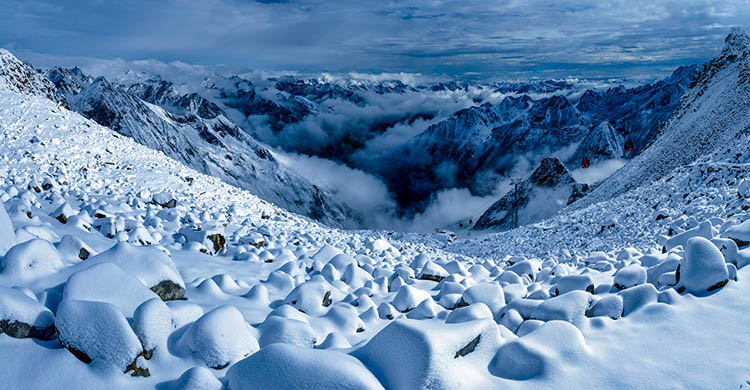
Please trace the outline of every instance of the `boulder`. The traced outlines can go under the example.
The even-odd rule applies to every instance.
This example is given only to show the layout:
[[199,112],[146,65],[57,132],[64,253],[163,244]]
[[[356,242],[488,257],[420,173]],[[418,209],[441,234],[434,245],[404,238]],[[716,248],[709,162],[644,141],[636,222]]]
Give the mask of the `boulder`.
[[[365,346],[352,353],[367,366],[386,388],[395,390],[408,389],[457,389],[486,372],[487,363],[492,357],[500,344],[500,334],[497,325],[491,320],[481,320],[452,324],[445,324],[437,322],[402,319],[392,322],[377,334]],[[406,375],[405,366],[409,371]]]
[[179,340],[178,345],[183,351],[186,349],[207,366],[214,369],[221,369],[259,350],[258,341],[251,332],[241,313],[234,306],[224,305],[211,310],[189,326]]
[[301,347],[312,348],[317,342],[317,337],[315,331],[307,322],[296,319],[271,315],[258,327],[261,334],[259,341],[260,347],[265,347],[277,343],[291,344]]
[[126,242],[120,242],[111,248],[86,261],[92,263],[114,263],[124,270],[140,279],[142,283],[154,292],[164,301],[182,299],[185,293],[185,284],[170,256],[155,247],[135,246]]
[[222,382],[218,380],[211,370],[205,367],[192,367],[184,372],[177,380],[173,382],[171,387],[167,388],[170,390],[222,390],[223,386]]
[[722,236],[728,238],[732,240],[736,243],[738,248],[742,248],[746,246],[750,245],[750,220],[747,220],[739,224],[731,227],[722,233]]
[[9,249],[16,244],[16,239],[15,230],[8,214],[6,210],[1,201],[0,202],[0,256],[4,256]]
[[581,275],[568,275],[560,277],[552,288],[554,295],[561,295],[571,291],[577,290],[586,291],[592,294],[594,293],[594,283],[592,278],[588,275],[583,274]]
[[117,307],[105,302],[63,300],[58,307],[55,325],[59,333],[60,343],[81,361],[113,368],[125,372],[131,372],[143,376],[148,376],[148,370],[141,371],[136,363],[137,358],[142,355],[142,347],[140,342],[125,318]]
[[242,360],[231,367],[227,372],[228,384],[229,389],[281,389],[296,390],[319,389],[361,390],[376,390],[384,388],[375,377],[359,360],[345,353],[329,350],[310,349],[288,344],[273,344]]
[[34,338],[44,340],[50,340],[55,336],[54,317],[51,311],[46,307],[32,298],[15,288],[0,287],[0,332],[15,338]]
[[554,365],[565,363],[573,363],[587,353],[585,341],[581,332],[574,326],[566,322],[558,321],[550,321],[527,335],[503,344],[490,363],[489,370],[493,375],[512,380],[526,380],[546,375]]
[[647,281],[647,273],[644,268],[637,264],[632,264],[619,269],[614,275],[614,288],[618,290],[622,290],[642,284]]
[[63,299],[106,302],[115,305],[125,317],[132,318],[134,312],[138,306],[147,301],[158,296],[147,288],[139,279],[123,270],[113,263],[99,263],[74,273],[69,277],[63,291]]
[[143,348],[145,358],[150,359],[157,348],[166,351],[167,341],[170,334],[175,328],[172,313],[169,307],[159,297],[154,297],[138,306],[133,315],[132,328],[139,339]]
[[616,320],[622,317],[623,313],[623,298],[617,295],[608,295],[598,300],[585,314],[589,317],[600,317],[605,316]]
[[678,269],[677,288],[678,292],[687,291],[695,295],[704,295],[719,289],[728,283],[728,273],[724,257],[718,248],[710,241],[701,237],[695,237],[687,241],[685,256]]
[[567,293],[547,300],[538,305],[529,318],[545,321],[559,320],[569,322],[577,326],[581,325],[585,318],[585,314],[593,301],[593,296],[585,291],[572,291]]
[[5,255],[0,260],[0,275],[8,278],[15,283],[27,283],[42,277],[48,276],[56,273],[65,267],[55,247],[49,242],[43,239],[37,238],[16,245],[9,249]]

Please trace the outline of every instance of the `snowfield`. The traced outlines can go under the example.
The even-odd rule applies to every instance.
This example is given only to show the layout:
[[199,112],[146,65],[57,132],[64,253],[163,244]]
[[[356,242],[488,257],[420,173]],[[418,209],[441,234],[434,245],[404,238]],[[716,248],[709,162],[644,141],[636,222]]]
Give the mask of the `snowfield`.
[[[209,389],[534,389],[538,388],[669,389],[744,389],[750,387],[750,310],[750,163],[727,147],[725,137],[707,144],[712,147],[684,157],[686,163],[605,201],[563,209],[548,220],[501,233],[464,237],[334,229],[290,213],[218,179],[200,173],[62,107],[44,96],[32,96],[0,89],[0,256],[0,350],[6,355],[0,377],[6,388]],[[716,74],[744,77],[731,66],[744,66],[750,52],[746,45],[740,60]],[[747,131],[729,140],[747,151]],[[646,163],[649,154],[627,165]],[[670,128],[661,137],[680,135]]]

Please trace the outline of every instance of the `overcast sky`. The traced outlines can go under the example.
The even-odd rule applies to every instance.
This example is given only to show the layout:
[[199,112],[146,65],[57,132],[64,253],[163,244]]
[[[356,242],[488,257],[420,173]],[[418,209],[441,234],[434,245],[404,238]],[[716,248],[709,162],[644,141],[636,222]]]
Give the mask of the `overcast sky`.
[[122,1],[92,0],[71,1],[3,0],[0,46],[23,53],[39,53],[52,56],[141,59],[209,65],[223,64],[267,71],[292,70],[303,72],[402,72],[484,79],[580,76],[627,76],[666,72],[681,64],[700,63],[717,54],[731,26],[750,27],[750,0],[575,0],[554,2],[546,0],[348,0],[344,1],[302,0],[196,0]]

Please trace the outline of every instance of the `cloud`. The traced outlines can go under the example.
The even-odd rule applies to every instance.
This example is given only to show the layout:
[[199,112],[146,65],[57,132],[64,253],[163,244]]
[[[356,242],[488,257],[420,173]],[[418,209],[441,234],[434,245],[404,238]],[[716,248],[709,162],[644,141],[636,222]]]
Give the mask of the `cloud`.
[[0,45],[56,55],[133,59],[153,58],[165,62],[180,61],[208,65],[222,64],[271,71],[290,69],[306,72],[350,72],[437,75],[450,75],[474,78],[583,75],[592,76],[662,72],[681,64],[700,62],[716,54],[729,26],[747,23],[750,13],[746,0],[643,0],[621,1],[578,0],[554,3],[544,0],[465,1],[429,0],[339,1],[305,0],[282,1],[214,0],[191,2],[183,0],[102,2],[98,0],[77,0],[72,4],[48,0],[5,0],[3,6],[3,22],[0,26]]
[[578,168],[571,172],[572,176],[577,182],[589,184],[590,185],[595,184],[607,178],[624,165],[625,165],[626,161],[621,159],[614,159],[610,160],[606,160],[591,166],[588,168]]

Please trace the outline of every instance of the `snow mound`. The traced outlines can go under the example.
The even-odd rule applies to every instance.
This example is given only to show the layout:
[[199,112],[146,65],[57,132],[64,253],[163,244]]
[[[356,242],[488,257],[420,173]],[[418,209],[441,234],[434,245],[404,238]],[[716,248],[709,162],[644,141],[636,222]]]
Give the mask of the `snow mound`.
[[4,256],[11,247],[15,245],[16,241],[16,237],[14,228],[12,223],[1,201],[0,202],[0,256]]
[[114,263],[99,263],[72,274],[65,285],[62,299],[106,302],[114,305],[119,308],[125,317],[132,318],[136,308],[143,303],[158,296],[143,285],[139,279],[123,270]]
[[43,239],[37,238],[16,245],[9,249],[5,255],[0,261],[0,275],[12,282],[27,283],[39,278],[54,274],[63,268],[64,265],[55,247],[48,241]]
[[408,389],[450,389],[471,388],[472,381],[481,376],[500,344],[500,336],[497,325],[492,320],[482,320],[452,324],[439,324],[415,320],[402,319],[394,321],[376,335],[363,347],[353,354],[365,363],[386,388],[395,390]]
[[125,372],[142,352],[142,347],[140,342],[125,318],[116,306],[103,302],[64,300],[58,307],[55,323],[59,333],[60,342],[80,360],[86,363],[93,363],[116,369]]
[[587,352],[583,335],[576,327],[566,322],[558,321],[550,321],[523,337],[508,342],[501,347],[490,364],[489,370],[492,374],[503,378],[515,380],[525,380],[549,374],[555,366],[559,366],[563,364],[572,364]]
[[4,287],[0,287],[0,331],[14,338],[24,338],[28,337],[49,340],[55,335],[54,322],[54,317],[51,311],[43,305],[17,289]]
[[334,351],[309,349],[287,344],[273,344],[232,366],[227,373],[229,389],[285,389],[294,390],[317,389],[362,390],[376,390],[384,388],[361,362],[349,355]]
[[258,341],[252,333],[239,310],[232,306],[224,305],[211,310],[189,326],[178,342],[181,347],[188,350],[208,367],[216,369],[221,369],[255,352],[259,349]]
[[678,269],[679,276],[678,281],[679,285],[678,290],[680,292],[686,290],[696,295],[703,295],[719,289],[728,283],[728,272],[724,257],[718,248],[710,241],[701,237],[694,237],[687,241],[685,257],[680,265]]
[[138,247],[125,242],[120,242],[110,249],[91,258],[88,263],[114,263],[124,270],[136,276],[142,283],[153,291],[164,300],[181,299],[185,293],[185,284],[174,263],[169,256],[160,250],[152,247]]
[[220,390],[224,387],[221,383],[208,368],[202,367],[193,367],[184,372],[178,379],[171,388],[174,390]]
[[156,297],[144,302],[136,308],[133,315],[132,328],[142,344],[145,358],[150,359],[156,349],[166,350],[167,340],[170,334],[175,329],[172,313],[167,305],[160,298]]

